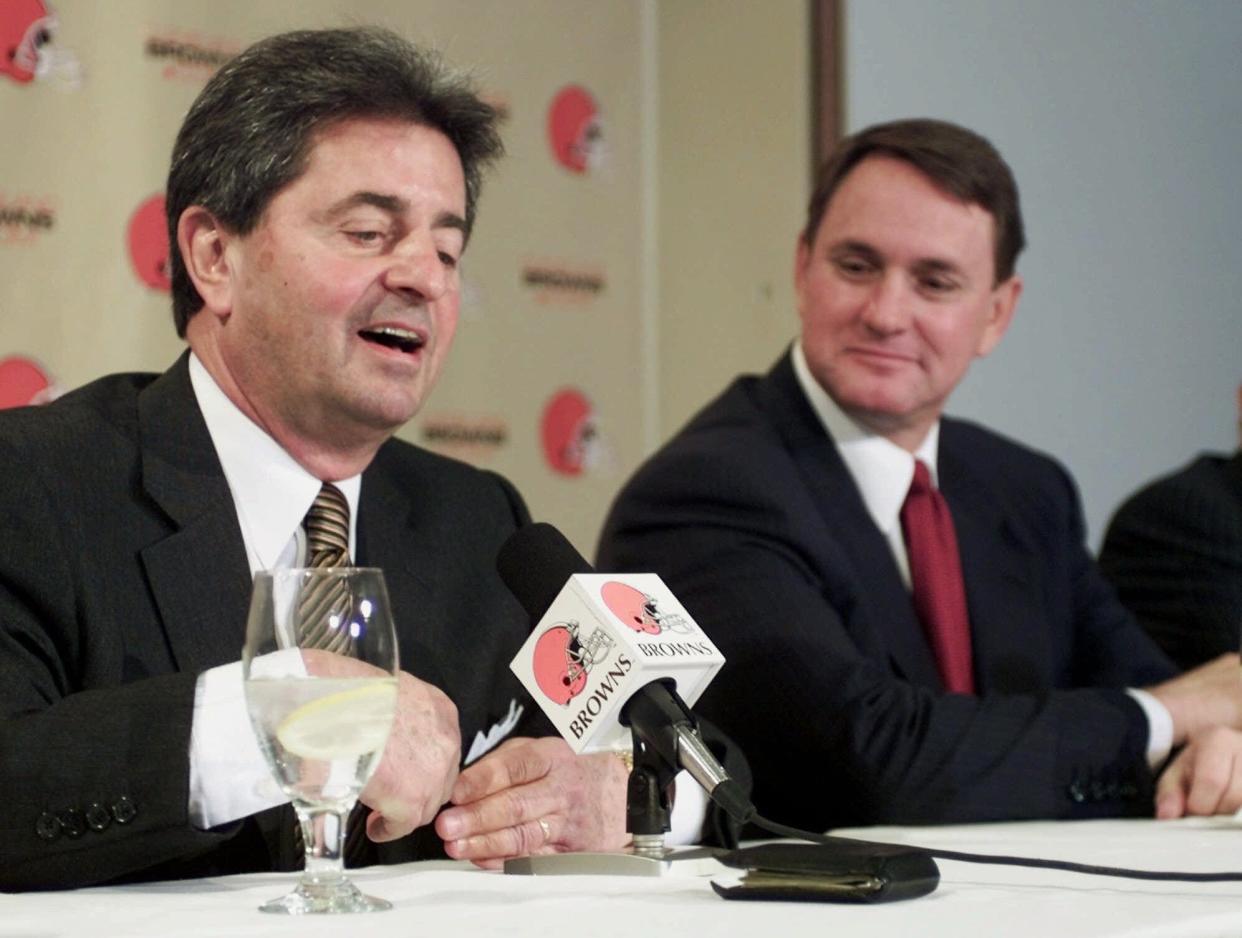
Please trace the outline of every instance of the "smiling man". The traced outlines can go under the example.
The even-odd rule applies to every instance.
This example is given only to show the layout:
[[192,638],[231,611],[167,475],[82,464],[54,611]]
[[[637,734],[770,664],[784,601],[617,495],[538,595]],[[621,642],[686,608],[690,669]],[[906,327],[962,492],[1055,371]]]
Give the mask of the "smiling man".
[[402,664],[397,720],[380,766],[362,796],[365,827],[350,860],[394,862],[439,853],[488,863],[510,854],[615,847],[624,843],[625,765],[612,754],[576,758],[559,738],[526,738],[550,731],[506,667],[528,631],[527,617],[494,573],[497,549],[528,517],[519,495],[504,479],[391,439],[422,405],[446,361],[459,317],[459,264],[474,222],[482,172],[501,152],[494,111],[434,58],[382,29],[291,32],[256,44],[219,70],[193,104],[175,143],[167,190],[175,324],[190,350],[164,374],[120,374],[94,382],[49,406],[0,414],[0,480],[0,798],[6,806],[0,841],[0,889],[23,889],[288,868],[298,865],[289,807],[270,783],[241,701],[240,653],[253,572],[307,561],[307,512],[323,497],[349,513],[349,559],[384,569],[397,621]]
[[[653,569],[664,577],[726,655],[728,663],[698,706],[738,743],[754,765],[756,806],[773,820],[817,830],[839,825],[1234,811],[1242,802],[1242,772],[1237,771],[1242,690],[1236,653],[1181,677],[1117,601],[1086,552],[1080,506],[1071,478],[1055,461],[971,423],[942,416],[946,402],[974,360],[994,350],[1011,322],[1023,285],[1014,265],[1025,244],[1017,188],[1009,168],[989,142],[965,128],[933,120],[908,120],[870,127],[844,140],[820,170],[793,268],[802,336],[764,377],[742,377],[694,418],[622,490],[606,523],[598,555],[601,569]],[[1172,746],[1185,749],[1160,772]]]

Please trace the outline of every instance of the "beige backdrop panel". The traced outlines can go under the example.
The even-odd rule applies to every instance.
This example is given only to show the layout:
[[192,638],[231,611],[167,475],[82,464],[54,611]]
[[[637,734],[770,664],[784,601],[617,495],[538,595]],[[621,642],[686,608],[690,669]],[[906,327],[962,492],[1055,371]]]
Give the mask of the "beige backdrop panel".
[[659,239],[660,435],[667,436],[739,372],[766,370],[792,339],[798,327],[792,281],[796,237],[803,223],[810,185],[811,139],[809,3],[786,0],[762,3],[751,0],[672,0],[659,6]]
[[[793,332],[788,260],[805,190],[807,151],[806,4],[801,0],[756,4],[746,0],[390,0],[267,2],[248,0],[60,0],[52,50],[77,62],[80,81],[63,62],[50,76],[25,83],[0,75],[0,355],[35,359],[63,391],[110,371],[163,369],[180,353],[166,293],[143,284],[132,268],[126,231],[136,208],[162,192],[172,140],[185,111],[219,61],[263,35],[288,28],[378,22],[441,50],[449,61],[476,74],[481,88],[509,114],[502,130],[510,153],[485,187],[478,226],[464,262],[462,325],[441,385],[401,436],[502,472],[518,484],[536,517],[552,520],[589,553],[610,498],[637,462],[735,371],[764,368]],[[549,111],[558,101],[568,109],[564,131],[577,138],[588,167],[578,172],[558,161],[548,134]]]

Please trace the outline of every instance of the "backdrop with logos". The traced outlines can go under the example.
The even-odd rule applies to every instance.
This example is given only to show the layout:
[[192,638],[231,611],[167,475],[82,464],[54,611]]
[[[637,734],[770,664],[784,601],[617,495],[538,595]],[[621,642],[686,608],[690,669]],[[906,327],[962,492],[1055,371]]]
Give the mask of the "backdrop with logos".
[[580,4],[554,0],[454,0],[264,3],[241,0],[117,0],[0,0],[0,330],[0,407],[44,402],[106,372],[164,370],[183,350],[171,322],[163,193],[171,143],[188,106],[218,66],[257,38],[289,28],[379,23],[440,51],[449,63],[472,74],[485,96],[502,110],[507,156],[485,183],[477,227],[463,263],[461,325],[438,389],[399,435],[432,449],[496,469],[517,480],[535,515],[560,525],[583,550],[590,550],[607,502],[652,435],[641,404],[645,376],[643,322],[653,297],[640,246],[648,215],[650,159],[642,147],[652,118],[641,91],[651,79],[651,6],[637,3]]

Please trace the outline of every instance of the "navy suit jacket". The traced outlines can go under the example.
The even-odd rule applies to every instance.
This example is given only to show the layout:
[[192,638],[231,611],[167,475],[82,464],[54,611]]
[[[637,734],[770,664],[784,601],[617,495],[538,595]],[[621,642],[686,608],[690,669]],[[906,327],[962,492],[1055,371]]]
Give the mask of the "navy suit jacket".
[[1116,588],[1120,598],[1159,645],[1182,667],[1193,667],[1226,652],[1238,651],[1242,614],[1242,451],[1231,456],[1204,454],[1182,469],[1143,488],[1121,505],[1110,523],[1100,557],[1100,567]]
[[[240,658],[251,580],[234,504],[189,382],[185,357],[164,375],[117,375],[99,380],[47,406],[0,413],[0,805],[0,889],[42,888],[291,867],[292,839],[280,833],[291,814],[287,806],[213,831],[195,830],[188,821],[188,743],[197,673]],[[458,707],[464,751],[479,733],[504,720],[513,699],[527,708],[519,731],[543,736],[549,729],[507,668],[529,629],[528,618],[494,573],[497,548],[528,517],[519,496],[503,478],[390,440],[363,474],[358,519],[358,563],[383,567],[396,616],[403,668],[443,689]],[[426,828],[420,835],[374,848],[376,861],[410,860],[440,846]]]
[[1150,812],[1152,779],[1145,762],[1146,720],[1123,689],[1169,678],[1176,670],[1121,607],[1084,550],[1081,514],[1072,480],[1053,461],[976,426],[946,418],[941,425],[938,476],[955,521],[970,610],[977,696],[947,695],[888,544],[866,511],[860,492],[801,390],[786,354],[767,376],[740,378],[641,468],[620,494],[603,529],[598,558],[600,569],[654,570],[662,576],[725,654],[727,663],[698,706],[742,747],[753,768],[759,812],[779,822],[817,829],[849,824],[952,822]]

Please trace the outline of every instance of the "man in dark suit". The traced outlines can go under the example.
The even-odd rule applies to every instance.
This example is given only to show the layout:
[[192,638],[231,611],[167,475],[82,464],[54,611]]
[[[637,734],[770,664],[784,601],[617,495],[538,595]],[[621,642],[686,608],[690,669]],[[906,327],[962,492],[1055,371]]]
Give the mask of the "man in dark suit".
[[741,378],[696,416],[622,490],[605,525],[598,553],[601,569],[651,569],[661,574],[726,655],[727,663],[699,706],[739,744],[752,763],[759,811],[779,822],[818,829],[845,824],[948,822],[1152,813],[1153,777],[1172,746],[1186,745],[1157,792],[1161,816],[1235,809],[1242,800],[1239,782],[1204,767],[1237,749],[1239,735],[1214,727],[1240,724],[1242,688],[1235,654],[1182,678],[1118,603],[1084,550],[1081,512],[1072,479],[1054,461],[976,425],[940,417],[946,400],[974,359],[994,349],[1010,323],[1022,286],[1014,265],[1024,240],[1016,186],[1007,166],[987,141],[962,127],[913,119],[872,127],[845,140],[820,171],[795,260],[802,337],[766,376]]
[[[1224,652],[1238,649],[1242,624],[1242,448],[1232,455],[1204,454],[1179,471],[1145,486],[1120,507],[1109,524],[1099,559],[1102,571],[1115,587],[1122,602],[1166,653],[1182,667],[1193,667]],[[1237,390],[1240,439],[1242,435],[1242,384]]]
[[[514,739],[541,726],[506,665],[528,630],[527,619],[493,572],[497,548],[528,516],[516,491],[503,479],[390,439],[431,391],[455,332],[459,292],[457,266],[473,222],[482,170],[501,153],[494,111],[432,57],[381,29],[287,33],[256,44],[219,70],[192,106],[175,145],[167,192],[175,323],[191,349],[167,373],[104,377],[47,407],[0,414],[0,777],[0,889],[30,889],[294,866],[286,800],[270,785],[241,702],[240,653],[252,573],[306,561],[308,540],[300,524],[317,495],[331,491],[350,508],[352,559],[384,568],[397,617],[402,661],[396,722],[380,766],[362,794],[371,860],[413,859],[444,841],[448,854],[487,863],[515,853],[618,846],[624,842],[624,764],[612,754],[575,758],[561,739]],[[458,776],[461,759],[483,757]]]

